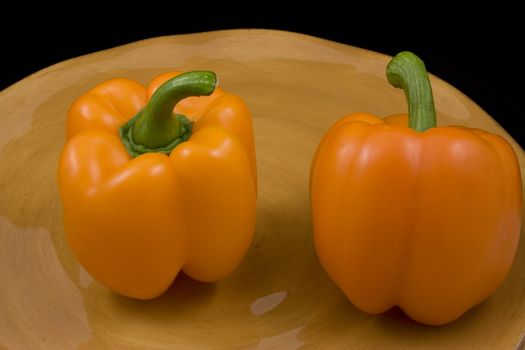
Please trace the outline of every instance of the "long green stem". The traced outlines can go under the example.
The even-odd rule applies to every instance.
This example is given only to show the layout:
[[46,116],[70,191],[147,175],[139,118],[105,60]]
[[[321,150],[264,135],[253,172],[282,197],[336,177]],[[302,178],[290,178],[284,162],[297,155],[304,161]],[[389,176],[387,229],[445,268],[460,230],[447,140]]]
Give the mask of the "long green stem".
[[388,81],[395,87],[403,89],[407,100],[409,113],[409,127],[417,131],[421,132],[436,126],[436,116],[431,86],[425,66],[422,60],[415,54],[405,51],[398,54],[389,62],[386,72]]
[[144,109],[140,111],[137,115],[120,128],[120,135],[123,142],[132,156],[137,156],[144,153],[155,152],[170,153],[173,148],[190,137],[192,124],[185,116],[174,114],[173,109],[178,102],[187,97],[209,95],[213,93],[217,84],[217,78],[215,73],[207,71],[192,71],[177,76],[167,81],[157,89]]

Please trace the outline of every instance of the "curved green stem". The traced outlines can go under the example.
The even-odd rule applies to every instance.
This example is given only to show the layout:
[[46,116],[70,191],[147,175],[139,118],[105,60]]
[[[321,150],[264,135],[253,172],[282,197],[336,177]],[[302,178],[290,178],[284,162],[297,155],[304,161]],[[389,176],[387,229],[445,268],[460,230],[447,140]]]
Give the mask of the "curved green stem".
[[192,71],[177,76],[167,81],[157,89],[144,109],[122,126],[119,131],[121,138],[129,153],[134,157],[144,153],[155,152],[170,153],[172,149],[182,142],[188,140],[191,135],[192,122],[185,117],[173,113],[173,109],[178,102],[187,97],[209,95],[213,93],[217,84],[217,78],[215,73],[207,71]]
[[436,116],[431,86],[425,66],[422,60],[414,54],[407,51],[398,54],[389,62],[386,72],[388,81],[395,87],[403,89],[408,103],[409,127],[420,132],[436,126]]

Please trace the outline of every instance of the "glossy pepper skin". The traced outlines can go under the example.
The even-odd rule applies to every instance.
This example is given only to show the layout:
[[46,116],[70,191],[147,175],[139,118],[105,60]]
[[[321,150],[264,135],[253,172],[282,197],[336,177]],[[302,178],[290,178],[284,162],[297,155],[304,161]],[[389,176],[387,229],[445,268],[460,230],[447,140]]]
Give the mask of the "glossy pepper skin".
[[[79,262],[94,278],[116,292],[132,298],[149,299],[162,294],[171,284],[181,269],[192,278],[201,281],[216,281],[231,273],[240,263],[252,240],[255,224],[256,176],[254,143],[251,116],[246,106],[240,98],[215,87],[215,75],[210,72],[192,72],[184,74],[173,72],[156,77],[147,88],[131,80],[114,79],[101,84],[77,99],[70,108],[67,121],[67,142],[62,152],[58,168],[58,183],[64,211],[65,229],[68,241]],[[152,151],[131,155],[118,131],[135,115],[145,115],[147,111],[161,115],[151,123],[168,121],[174,125],[164,125],[151,135],[147,135],[150,125],[146,125],[143,139],[152,144],[146,147],[155,148],[160,135],[173,126],[177,136],[181,126],[172,120],[172,109],[176,102],[175,113],[185,115],[193,124],[185,135],[190,138],[178,144],[170,151],[157,152]],[[166,88],[167,94],[153,95],[171,82],[173,86]],[[151,103],[156,97],[157,105],[151,108]],[[198,97],[186,97],[192,95],[210,95]]]
[[[405,52],[393,58],[387,70],[389,79],[393,84],[404,88],[409,102],[409,116],[397,115],[383,119],[364,113],[350,114],[336,122],[325,135],[318,147],[311,169],[311,205],[316,253],[329,276],[355,306],[365,312],[374,314],[383,312],[397,305],[412,319],[428,325],[448,324],[488,297],[504,281],[512,264],[518,244],[521,221],[521,180],[518,162],[513,149],[502,137],[481,130],[462,127],[436,127],[431,90],[423,63],[413,54]],[[402,77],[412,74],[423,76],[427,80],[414,87]],[[424,72],[416,73],[422,67]]]

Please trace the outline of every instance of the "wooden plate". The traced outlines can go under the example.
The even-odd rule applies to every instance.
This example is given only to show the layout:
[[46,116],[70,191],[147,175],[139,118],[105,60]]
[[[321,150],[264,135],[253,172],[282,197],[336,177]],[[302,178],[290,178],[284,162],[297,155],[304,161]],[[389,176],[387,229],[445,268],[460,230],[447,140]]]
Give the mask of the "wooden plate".
[[[428,327],[412,322],[395,309],[382,315],[372,316],[361,313],[350,304],[322,270],[313,249],[308,190],[309,168],[313,153],[322,135],[334,121],[349,112],[367,111],[381,116],[406,111],[403,92],[388,85],[384,73],[389,57],[360,49],[294,33],[263,30],[234,30],[151,39],[77,58],[49,67],[0,92],[0,349],[96,349],[233,348],[276,349],[333,349],[346,348],[373,349],[445,348],[470,349],[518,349],[525,333],[525,240],[521,241],[514,267],[504,285],[490,298],[448,326]],[[257,148],[259,184],[256,238],[241,266],[228,278],[215,284],[203,284],[181,276],[164,296],[152,301],[131,300],[112,293],[91,278],[78,264],[65,241],[56,182],[57,159],[64,142],[66,110],[75,98],[102,81],[115,77],[133,78],[145,84],[157,73],[174,70],[208,69],[216,71],[224,88],[243,97],[253,113]],[[523,151],[496,122],[463,94],[439,79],[432,77],[440,125],[458,124],[490,130],[507,138],[518,153],[523,174],[525,161]]]

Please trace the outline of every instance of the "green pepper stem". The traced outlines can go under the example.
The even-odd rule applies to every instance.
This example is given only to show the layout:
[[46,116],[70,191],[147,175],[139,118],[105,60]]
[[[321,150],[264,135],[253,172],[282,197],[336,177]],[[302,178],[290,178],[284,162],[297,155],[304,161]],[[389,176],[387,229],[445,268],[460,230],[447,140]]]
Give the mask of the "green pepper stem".
[[160,152],[169,154],[174,147],[188,139],[191,134],[192,123],[185,116],[174,114],[173,110],[176,104],[183,99],[192,96],[207,96],[213,93],[217,84],[217,78],[215,73],[207,71],[191,71],[177,76],[167,81],[157,89],[144,109],[119,129],[121,138],[129,153],[134,156],[150,152]]
[[409,127],[417,131],[421,132],[436,126],[436,115],[430,81],[423,61],[416,55],[407,51],[398,54],[389,62],[386,72],[388,81],[396,88],[401,88],[404,90],[408,105],[408,111]]

